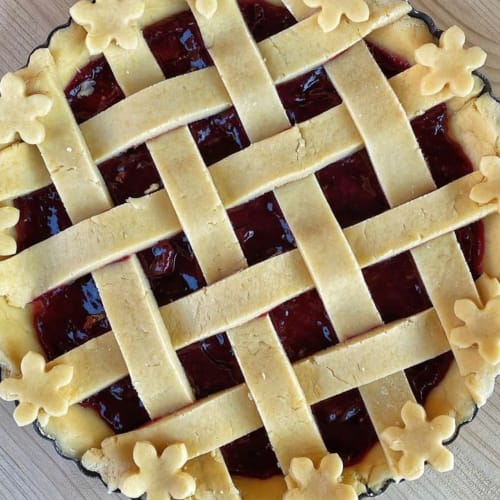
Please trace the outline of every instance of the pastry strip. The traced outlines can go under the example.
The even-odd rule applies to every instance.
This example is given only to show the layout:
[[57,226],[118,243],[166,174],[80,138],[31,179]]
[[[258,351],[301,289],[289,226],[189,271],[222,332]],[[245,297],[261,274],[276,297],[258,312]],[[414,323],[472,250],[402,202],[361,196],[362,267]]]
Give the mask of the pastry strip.
[[171,334],[174,347],[181,348],[202,339],[248,322],[280,304],[313,288],[313,283],[298,251],[294,250],[269,259],[205,288],[161,308],[163,318]]
[[[29,93],[44,93],[52,98],[52,108],[49,114],[41,120],[45,128],[47,140],[39,145],[40,152],[54,184],[64,202],[66,210],[73,224],[86,220],[109,209],[112,205],[110,198],[99,171],[93,161],[84,139],[78,127],[57,79],[53,58],[48,50],[44,49],[35,52],[31,57],[29,66],[20,73],[28,82]],[[57,138],[57,141],[50,141],[51,137]]]
[[[342,341],[350,337],[369,330],[379,325],[382,321],[365,282],[359,266],[344,234],[333,214],[315,177],[311,176],[305,179],[278,188],[275,192],[278,201],[297,243],[298,248],[310,273],[327,312],[337,334]],[[342,294],[337,293],[342,289]]]
[[[448,336],[453,328],[463,323],[455,316],[454,309],[455,301],[463,299],[469,299],[481,305],[480,297],[454,232],[440,237],[428,245],[424,245],[412,250],[412,254],[430,299]],[[451,343],[451,347],[462,376],[472,373],[479,373],[485,365],[484,359],[480,356],[476,344],[466,349],[462,349]],[[436,254],[441,256],[438,263],[435,258]],[[434,256],[434,261],[430,258],[432,252]]]
[[[137,257],[133,256],[110,267],[94,270],[93,277],[98,288],[102,293],[103,303],[113,331],[121,347],[133,382],[150,416],[155,417],[164,414],[165,409],[190,396],[191,388],[170,343]],[[108,191],[82,140],[81,134],[55,76],[53,61],[47,49],[35,53],[27,70],[37,75],[30,83],[53,98],[52,112],[43,120],[47,127],[57,127],[48,137],[56,137],[67,146],[65,150],[48,141],[43,142],[39,147],[70,218],[75,223],[85,218],[90,232],[94,231],[92,216],[111,207]],[[130,297],[131,289],[135,290],[134,318],[141,318],[143,329],[138,331],[137,335],[147,333],[148,339],[141,350],[130,349],[130,324],[124,321],[127,301]],[[165,393],[161,379],[173,379],[178,390]],[[98,200],[95,214],[85,205],[89,200]],[[163,361],[158,367],[150,363],[150,359],[158,359],[158,355]],[[85,176],[89,178],[87,182],[78,182],[78,178]],[[65,142],[56,132],[64,133]],[[86,248],[87,242],[83,239],[81,247]],[[127,228],[123,227],[122,235],[126,235]],[[122,280],[126,280],[128,286],[122,286]],[[101,242],[96,238],[95,242],[99,247]],[[57,120],[52,114],[57,110]],[[46,273],[47,269],[42,269],[40,273]]]
[[0,203],[9,200],[28,194],[49,185],[51,180],[41,156],[37,148],[24,143],[18,143],[0,151]]
[[[381,375],[386,376],[416,365],[434,358],[449,351],[449,344],[436,312],[432,309],[381,327],[360,335],[293,364],[296,375],[309,404],[312,405],[376,380]],[[69,364],[75,367],[75,375],[69,387],[72,404],[79,402],[83,399],[127,375],[128,371],[117,343],[111,331],[51,361],[48,365]],[[108,362],[107,369],[99,356],[105,355]],[[355,356],[358,361],[356,367],[352,366],[351,356]],[[425,341],[421,333],[425,331]]]
[[188,10],[187,4],[185,0],[170,0],[166,3],[165,0],[145,0],[145,8],[144,13],[139,21],[140,27],[146,27],[164,19]]
[[284,5],[297,20],[303,20],[309,17],[314,14],[314,9],[308,6],[301,0],[282,0]]
[[150,50],[144,38],[140,35],[137,49],[131,51],[125,50],[116,45],[110,45],[106,50],[104,55],[121,89],[126,96],[132,95],[165,80],[162,70]]
[[[372,218],[345,229],[344,233],[352,248],[360,265],[366,267],[421,245],[442,235],[460,228],[496,212],[494,204],[489,204],[480,206],[472,201],[469,196],[471,188],[481,180],[480,172],[474,172],[440,188],[424,196],[415,199]],[[391,231],[386,230],[390,227]]]
[[[312,405],[352,389],[369,384],[381,377],[385,377],[434,358],[449,351],[449,344],[436,313],[432,309],[381,327],[348,340],[322,352],[296,363],[294,369],[310,404]],[[352,359],[356,359],[356,365],[352,364]]]
[[[81,125],[81,129],[92,155],[96,162],[100,163],[131,147],[168,131],[227,109],[232,104],[214,66],[197,71],[166,80],[140,91],[92,118]],[[170,96],[180,96],[174,100]]]
[[221,202],[208,170],[204,163],[188,128],[182,127],[148,143],[149,148],[182,227],[188,239],[207,282],[212,283],[247,267],[247,263],[226,211]]
[[[265,63],[247,27],[237,2],[233,0],[217,0],[217,9],[212,17],[208,20],[197,11],[195,4],[197,0],[188,0],[199,27],[206,46],[217,68],[219,74],[237,111],[250,140],[254,142],[278,133],[288,127],[288,121],[287,117]],[[253,82],[249,86],[246,82]]]
[[[175,234],[179,229],[179,223],[167,197],[163,191],[122,205],[95,217],[91,217],[64,231],[27,249],[11,258],[0,262],[0,295],[6,295],[12,305],[22,307],[45,292],[134,253],[152,245],[164,237]],[[83,251],[77,254],[72,251],[76,244]],[[12,279],[13,285],[7,287],[7,279]],[[67,255],[73,256],[68,260]],[[131,227],[138,228],[131,231]]]
[[[324,68],[344,101],[365,143],[376,173],[391,206],[398,205],[432,191],[434,187],[433,181],[403,108],[369,51],[364,42],[360,42],[335,60],[328,63]],[[401,409],[407,401],[414,401],[415,398],[404,373],[399,372],[359,388],[378,437],[388,426],[401,424]],[[381,440],[382,446],[389,463],[394,472],[397,455]],[[369,94],[371,114],[365,113],[368,98],[365,89],[366,81],[370,82],[372,90]],[[381,134],[381,130],[392,138],[389,146]],[[392,139],[400,145],[394,150]],[[403,168],[405,175],[400,175]]]
[[[325,69],[337,90],[341,95],[347,108],[363,139],[380,183],[391,207],[397,206],[407,201],[424,195],[434,190],[435,185],[403,108],[385,77],[371,55],[364,42],[360,42],[344,54],[326,65]],[[367,80],[374,87],[374,91],[370,93],[365,92]],[[371,103],[371,113],[364,112]],[[399,144],[397,148],[391,147],[395,143]],[[392,137],[389,145],[387,137]],[[350,64],[357,61],[352,68]]]
[[[22,306],[46,291],[56,287],[70,279],[74,279],[98,268],[104,262],[108,263],[144,249],[155,242],[171,236],[180,231],[181,227],[165,191],[160,191],[108,211],[33,246],[19,254],[0,263],[0,293],[8,296],[11,302]],[[365,267],[376,263],[427,242],[448,231],[458,229],[496,212],[496,204],[480,206],[470,201],[468,194],[470,187],[477,183],[480,174],[473,173],[422,197],[343,230],[360,266]],[[87,251],[80,261],[63,259],[74,238],[85,242]],[[52,255],[54,259],[38,269],[37,280],[33,280],[28,262],[42,261],[42,256]],[[8,278],[19,285],[5,289],[1,286]],[[122,221],[127,219],[127,228],[123,226]],[[391,227],[391,234],[387,234],[386,227]]]
[[[353,83],[353,70],[348,61],[349,57],[356,61],[359,75],[377,83],[376,87],[379,91],[386,88],[386,81],[376,63],[372,62],[370,73],[367,65],[359,64],[362,57],[367,61],[372,58],[364,44],[359,44],[346,54],[326,66],[327,71],[341,94],[351,96],[348,105],[351,109],[352,115],[366,143],[369,154],[383,190],[391,206],[397,205],[413,199],[435,189],[435,184],[420,151],[412,158],[399,155],[409,154],[417,143],[402,110],[395,108],[389,113],[390,106],[389,93],[375,97],[376,102],[381,103],[379,108],[373,108],[369,117],[362,115],[368,100],[365,93]],[[453,311],[455,300],[469,298],[478,302],[479,297],[473,280],[462,252],[453,233],[448,233],[435,240],[431,244],[412,249],[412,255],[423,279],[427,291],[448,335],[453,327],[460,324]],[[475,347],[464,350],[451,346],[462,374],[478,371],[484,364]],[[392,132],[393,136],[399,135],[398,144],[402,145],[396,151],[386,141],[380,140],[381,120],[389,114],[391,115],[391,125],[399,129]],[[448,264],[444,266],[442,262],[436,264],[435,255],[446,256]],[[414,182],[406,182],[413,177]],[[442,281],[435,280],[438,275]]]
[[[319,460],[327,452],[302,391],[270,320],[267,316],[233,330],[228,330],[227,335],[237,357],[282,469],[286,473],[292,459],[299,454]],[[246,267],[246,262],[227,215],[188,130],[183,128],[154,142],[153,153],[157,152],[157,147],[165,146],[163,164],[173,163],[170,171],[160,169],[167,191],[173,195],[172,199],[182,225],[188,222],[191,235],[198,235],[194,242],[195,255],[200,258],[207,283],[231,275],[238,268]],[[193,7],[202,35],[248,135],[251,141],[257,141],[289,127],[288,119],[275,89],[236,3],[231,0],[219,0],[216,12],[208,23]],[[211,213],[222,222],[214,230],[224,237],[219,241],[213,233],[207,239],[217,241],[217,247],[213,253],[217,259],[207,258],[207,248],[204,228],[213,226],[207,216]],[[267,361],[265,369],[269,378],[269,383],[262,384],[262,375],[254,361],[256,357]],[[186,169],[194,173],[194,185],[184,186]],[[198,198],[206,201],[207,207],[192,196],[199,191],[210,196]],[[252,80],[252,92],[241,86],[241,80]],[[288,440],[291,428],[301,439]],[[238,301],[232,296],[232,303],[241,305],[245,300]],[[259,101],[258,113],[254,106]],[[286,421],[291,425],[282,425]]]
[[63,388],[71,404],[75,404],[95,394],[123,378],[129,373],[114,335],[110,333],[95,338],[59,357],[47,364],[48,369],[60,365],[68,365],[74,368],[73,377],[69,386]]
[[[302,178],[320,169],[357,151],[363,147],[363,142],[345,106],[340,105],[320,115],[276,135],[253,144],[249,147],[216,163],[209,169],[226,208],[230,208],[288,182]],[[392,78],[390,83],[410,118],[414,118],[434,106],[450,99],[452,95],[446,90],[434,96],[422,96],[414,91],[425,73],[422,67],[415,66]],[[39,154],[36,147],[23,144],[25,151],[26,186],[18,185],[12,193],[7,184],[0,193],[0,199],[14,198],[19,191],[27,192],[31,186],[31,178],[40,176]],[[8,151],[19,146],[13,145],[0,153],[0,169],[11,169],[8,160],[12,154]],[[120,71],[126,75],[126,64],[114,66],[116,78],[121,81],[125,78]],[[266,169],[257,168],[260,164],[257,158],[267,158]],[[479,79],[472,95],[476,95],[482,85]],[[108,158],[112,153],[104,150],[103,155]],[[39,187],[44,187],[49,181],[40,182]],[[155,71],[150,71],[153,78]]]
[[151,417],[156,418],[169,413],[193,401],[192,390],[179,360],[173,348],[167,331],[161,317],[157,304],[138,258],[134,256],[127,261],[108,265],[93,274],[110,324],[128,368],[134,387]]
[[[143,286],[139,289],[132,287],[126,300],[131,304],[130,310],[135,311],[134,303],[146,300],[149,308],[149,318],[155,321],[154,329],[163,333],[164,350],[156,353],[158,360],[150,359],[149,363],[153,368],[146,371],[145,376],[137,382],[148,384],[143,387],[136,387],[139,395],[149,392],[156,394],[155,402],[155,416],[162,416],[194,402],[194,396],[185,376],[181,378],[184,383],[178,389],[164,382],[176,379],[176,373],[164,373],[164,355],[168,356],[169,360],[166,367],[174,366],[177,373],[185,373],[171,344],[171,340],[162,320],[158,307],[142,270],[138,269],[138,275],[143,276]],[[152,85],[163,79],[163,74],[143,37],[140,38],[138,49],[131,53],[116,46],[107,49],[105,56],[125,94],[128,95],[144,86]],[[165,176],[166,165],[175,165],[174,176],[180,171],[182,180],[186,179],[186,170],[190,169],[197,174],[199,188],[191,191],[199,195],[201,190],[207,196],[212,186],[206,167],[198,156],[193,160],[192,156],[185,159],[184,168],[180,168],[174,153],[179,151],[179,141],[191,139],[182,151],[199,153],[188,128],[185,126],[146,144],[155,161],[164,160],[159,169],[160,176],[171,193],[176,190]],[[200,491],[204,489],[209,492],[217,491],[227,499],[240,497],[219,451],[214,450],[211,454],[199,457],[188,466],[195,469]],[[141,315],[133,315],[135,322],[116,317],[115,326],[121,321],[121,331],[129,333],[121,336],[120,347],[126,358],[131,359],[137,357],[136,351],[144,349],[149,333],[146,329]],[[101,289],[101,297],[105,306],[112,304],[111,310],[120,310],[114,304],[114,286]],[[173,199],[178,205],[186,202],[182,189],[178,197]],[[190,199],[187,203],[202,210],[198,199]],[[133,366],[133,373],[137,375],[143,369],[140,363]],[[223,210],[222,205],[215,192],[213,196]],[[211,213],[210,206],[207,211],[203,210],[203,216]],[[188,188],[194,188],[194,177]],[[200,226],[210,226],[202,221]],[[151,391],[151,386],[156,387],[157,391]],[[183,213],[177,205],[177,212]],[[193,238],[191,244],[198,242]],[[208,196],[201,199],[211,200]],[[224,232],[219,229],[220,237]],[[221,237],[219,242],[226,243]],[[171,214],[165,213],[164,218]],[[164,158],[166,152],[169,158]],[[228,219],[225,225],[230,225]],[[185,219],[180,222],[186,224]],[[188,230],[188,237],[192,236]]]
[[[306,398],[309,405],[345,391],[377,380],[379,376],[386,377],[426,360],[432,359],[450,348],[435,312],[430,310],[390,325],[383,325],[376,331],[356,337],[323,352],[300,361],[294,365],[299,383],[304,389]],[[138,441],[147,440],[161,448],[180,440],[186,443],[191,458],[220,447],[264,426],[245,384],[212,396],[176,413],[162,418],[142,428],[106,439],[102,444],[103,459],[125,470],[130,467],[128,454],[123,452]],[[354,372],[346,352],[360,354],[358,370]],[[424,325],[429,328],[431,343],[422,342],[422,329]],[[92,451],[84,455],[84,464],[92,459]],[[193,434],[192,427],[201,428],[199,433]],[[207,415],[217,415],[217,418],[207,418]],[[397,351],[398,356],[389,356]],[[388,361],[380,364],[381,359]]]
[[[319,29],[316,15],[306,18],[295,25],[259,43],[259,50],[267,65],[272,78],[276,84],[281,83],[322,65],[347,49],[371,32],[381,27],[394,22],[409,12],[411,8],[407,1],[393,0],[368,0],[371,15],[368,21],[360,23],[345,23],[342,29],[336,30],[326,33]],[[302,18],[307,12],[295,9],[293,3],[289,5],[295,17]]]
[[[293,458],[299,455],[318,461],[328,453],[305,396],[290,362],[268,316],[263,316],[227,333],[230,340],[244,376],[248,388],[259,413],[282,470],[286,474]],[[254,363],[257,355],[260,363]]]
[[[281,133],[253,144],[244,150],[236,153],[214,164],[209,169],[224,205],[228,208],[236,206],[289,182],[303,178],[317,171],[335,161],[350,155],[361,148],[362,141],[345,107],[340,105],[310,120],[290,128]],[[266,158],[266,168],[262,169],[257,158]]]

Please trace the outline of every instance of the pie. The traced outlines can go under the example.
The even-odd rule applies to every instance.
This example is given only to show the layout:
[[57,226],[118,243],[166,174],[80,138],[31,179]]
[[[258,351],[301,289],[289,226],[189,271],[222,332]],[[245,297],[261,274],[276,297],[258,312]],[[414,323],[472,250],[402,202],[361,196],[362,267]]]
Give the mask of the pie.
[[3,370],[0,397],[19,402],[13,416],[20,426],[36,421],[42,433],[55,440],[60,451],[100,475],[110,489],[134,498],[221,498],[347,499],[381,492],[390,480],[416,479],[426,463],[443,472],[453,467],[453,456],[445,446],[491,395],[500,364],[500,107],[476,72],[487,56],[480,48],[464,48],[464,33],[454,26],[435,39],[427,24],[402,0],[200,0],[81,0],[71,8],[72,23],[53,34],[48,48],[36,50],[26,68],[4,76],[0,84],[0,360]]

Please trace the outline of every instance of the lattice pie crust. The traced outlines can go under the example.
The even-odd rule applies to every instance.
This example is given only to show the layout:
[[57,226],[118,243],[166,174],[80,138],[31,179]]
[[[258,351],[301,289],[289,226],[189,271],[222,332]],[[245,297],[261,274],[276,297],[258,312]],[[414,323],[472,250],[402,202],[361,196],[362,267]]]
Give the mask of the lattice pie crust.
[[[97,0],[95,4],[82,0],[72,10],[73,23],[53,36],[49,49],[36,50],[26,68],[3,78],[0,88],[0,232],[0,290],[0,358],[6,378],[0,385],[0,396],[21,402],[14,415],[20,426],[37,419],[44,433],[57,440],[62,450],[102,476],[108,486],[135,497],[147,493],[152,498],[238,498],[243,494],[263,498],[351,498],[369,489],[377,492],[388,478],[415,478],[421,474],[425,460],[442,471],[452,466],[452,456],[442,445],[490,394],[500,366],[500,106],[483,89],[483,81],[470,73],[485,62],[481,49],[463,50],[463,35],[457,27],[447,31],[437,46],[424,23],[407,16],[411,5],[399,0],[319,1],[285,0],[298,24],[257,44],[252,40],[234,0]],[[91,272],[98,287],[113,330],[46,364],[32,326],[30,302],[43,293]],[[323,167],[362,148],[367,149],[391,210],[342,231],[331,211],[313,174]],[[353,388],[359,388],[380,441],[360,464],[344,469],[338,455],[328,453],[309,406]],[[291,366],[266,312],[278,304],[316,287],[341,343]],[[186,233],[209,286],[159,309],[136,257],[128,257],[182,230]],[[364,281],[361,269],[410,249],[434,308],[385,326]],[[272,189],[297,242],[297,249],[249,267],[225,211]],[[216,66],[166,80],[143,38],[141,28],[190,8]],[[474,164],[475,172],[437,190],[408,121],[443,101],[449,106],[451,132]],[[247,383],[197,402],[175,351],[225,330]],[[137,144],[146,143],[166,188],[114,208],[96,165]],[[74,226],[17,254],[12,230],[20,216],[10,200],[54,183]],[[76,70],[102,52],[127,98],[78,127],[62,92]],[[341,105],[298,125],[291,127],[274,86],[322,64],[343,100]],[[95,414],[76,404],[129,374],[153,424],[116,436]],[[186,125],[232,106],[237,110],[252,145],[206,169]],[[230,476],[218,448],[264,426],[285,477],[263,482]],[[403,370],[451,350],[455,360],[446,377],[428,398],[425,409],[417,405]],[[484,274],[475,284],[452,231],[480,219],[485,222]],[[388,81],[373,61],[364,39],[406,57],[414,66]]]

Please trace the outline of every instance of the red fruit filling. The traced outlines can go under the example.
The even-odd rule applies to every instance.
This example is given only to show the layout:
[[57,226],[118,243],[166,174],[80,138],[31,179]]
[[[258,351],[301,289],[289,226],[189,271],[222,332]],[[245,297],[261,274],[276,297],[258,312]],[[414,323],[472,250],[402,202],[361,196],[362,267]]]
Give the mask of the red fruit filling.
[[193,15],[189,10],[169,19],[165,20],[148,27],[144,31],[144,37],[162,70],[166,78],[170,78],[208,67],[213,65],[213,61],[205,47],[200,32]]
[[[34,301],[35,328],[48,358],[52,359],[109,330],[109,324],[96,287],[91,277],[87,276],[49,292]],[[321,170],[316,175],[326,197],[342,227],[346,227],[388,210],[388,205],[366,151],[361,151]],[[358,391],[354,390],[314,405],[313,412],[328,449],[340,454],[347,466],[362,459],[376,441],[376,435]],[[316,291],[310,291],[279,306],[270,312],[270,317],[290,359],[295,361],[338,343],[337,337]],[[230,219],[250,265],[295,248],[295,240],[272,192],[229,211]],[[138,254],[158,303],[163,305],[192,293],[206,284],[186,236],[180,234]],[[414,314],[431,306],[415,265],[409,253],[364,269],[364,276],[381,315],[386,322]],[[191,13],[183,13],[145,29],[145,38],[166,76],[173,77],[213,65]],[[243,382],[242,374],[226,335],[222,333],[184,348],[178,354],[198,399]],[[473,168],[462,150],[448,135],[447,108],[442,104],[413,121],[412,125],[437,185],[441,186],[470,172]],[[100,165],[101,172],[116,205],[161,188],[161,181],[147,148],[142,144]],[[79,71],[65,91],[78,123],[83,122],[125,98],[104,59],[97,59]],[[68,227],[71,223],[54,187],[50,186],[14,201],[22,214],[16,233],[20,251]],[[317,69],[277,87],[278,92],[291,122],[296,123],[309,119],[340,103],[341,99],[322,68]],[[207,166],[250,145],[234,107],[189,126]],[[95,409],[118,433],[133,429],[148,421],[148,415],[127,377],[83,402],[84,406]],[[265,430],[261,429],[224,447],[222,451],[231,472],[247,476],[262,478],[281,473]],[[240,0],[241,10],[256,41],[264,39],[294,24],[295,20],[285,9],[255,0]],[[453,357],[449,353],[406,371],[417,401],[424,402],[430,391],[444,378]],[[474,278],[480,274],[484,242],[482,224],[477,223],[456,232]],[[408,62],[377,47],[370,46],[372,53],[385,74],[389,77],[409,68]]]
[[209,166],[226,157],[243,149],[248,146],[250,142],[236,111],[234,107],[205,119],[200,120],[189,125],[191,133],[207,166]]
[[71,222],[57,191],[53,185],[43,188],[14,200],[14,206],[20,210],[20,219],[16,229],[17,251],[20,252],[25,249],[58,233],[71,226]]
[[100,171],[116,206],[125,202],[131,197],[137,198],[160,189],[163,185],[158,172],[149,151],[145,145],[142,145],[131,149],[103,163],[99,167]]
[[100,57],[78,71],[66,90],[66,96],[77,122],[82,123],[103,111],[121,100],[125,97],[118,83],[114,77],[109,65],[104,57]]

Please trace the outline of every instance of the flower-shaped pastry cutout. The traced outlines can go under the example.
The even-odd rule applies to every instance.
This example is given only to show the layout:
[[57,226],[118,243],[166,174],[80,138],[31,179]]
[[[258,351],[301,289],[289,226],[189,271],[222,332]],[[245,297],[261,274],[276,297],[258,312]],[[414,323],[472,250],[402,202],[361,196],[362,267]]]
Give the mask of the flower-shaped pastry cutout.
[[500,157],[494,156],[487,156],[482,158],[480,166],[480,170],[484,177],[483,182],[473,187],[470,194],[470,198],[477,203],[484,204],[494,201],[498,202],[498,208],[500,211]]
[[350,485],[345,484],[341,482],[341,477],[343,470],[343,464],[341,459],[338,454],[328,454],[321,461],[317,470],[312,461],[308,458],[295,458],[291,461],[289,473],[285,478],[288,487],[288,491],[284,495],[283,500],[315,500],[319,499],[340,500],[356,500],[358,497],[354,488]]
[[451,343],[461,348],[467,348],[477,343],[479,353],[484,360],[491,365],[495,365],[500,362],[500,295],[487,301],[486,305],[482,308],[478,307],[474,302],[468,299],[457,300],[454,307],[455,313],[460,320],[464,322],[464,325],[454,328],[450,334],[450,339]]
[[217,10],[218,6],[218,0],[196,0],[195,6],[197,11],[207,19],[211,19]]
[[184,499],[195,494],[196,487],[194,478],[182,470],[187,461],[188,455],[186,447],[183,443],[173,444],[167,447],[159,457],[154,446],[148,442],[137,442],[134,448],[133,457],[135,464],[139,467],[139,472],[130,474],[124,479],[120,488],[125,495],[135,498],[147,493],[148,500]]
[[15,239],[5,232],[7,230],[14,227],[20,219],[20,213],[18,209],[13,207],[0,207],[0,256],[4,256],[15,255],[17,246]]
[[7,143],[14,142],[18,133],[22,140],[29,144],[40,144],[45,138],[45,127],[36,119],[45,116],[49,113],[52,107],[52,99],[46,95],[38,94],[28,96],[26,92],[26,84],[22,78],[13,73],[7,73],[0,82],[0,143]]
[[370,11],[366,1],[362,0],[303,0],[304,4],[312,8],[322,8],[318,18],[318,23],[324,32],[329,32],[335,30],[339,25],[343,15],[354,22],[360,22],[367,21],[370,16]]
[[411,480],[421,477],[424,471],[425,462],[430,463],[436,470],[443,472],[451,470],[454,462],[452,453],[442,444],[451,438],[455,431],[455,420],[449,416],[439,416],[428,422],[425,409],[421,405],[409,400],[402,408],[401,416],[404,424],[404,428],[393,426],[383,431],[381,437],[390,449],[402,452],[402,456],[397,464],[399,472],[403,478]]
[[14,413],[14,419],[19,426],[27,425],[39,418],[41,424],[46,425],[49,416],[60,417],[66,415],[69,405],[68,399],[60,393],[60,389],[70,383],[73,377],[74,370],[72,366],[64,365],[59,365],[47,370],[45,360],[42,355],[30,351],[23,358],[21,364],[21,378],[7,378],[0,383],[0,397],[7,401],[18,400],[19,404]]
[[95,55],[105,51],[113,40],[121,47],[128,50],[133,50],[137,48],[139,42],[140,30],[137,20],[141,18],[145,9],[145,0],[96,0],[94,4],[89,0],[81,0],[69,10],[74,21],[84,27],[88,33],[86,40],[86,45],[91,55]]
[[464,49],[465,39],[465,33],[455,25],[443,33],[439,42],[439,47],[432,43],[425,44],[416,50],[415,55],[417,63],[430,69],[428,73],[421,81],[421,91],[423,95],[434,95],[441,91],[447,86],[455,96],[466,97],[474,87],[473,71],[484,65],[487,55],[481,48],[475,47],[468,49]]

